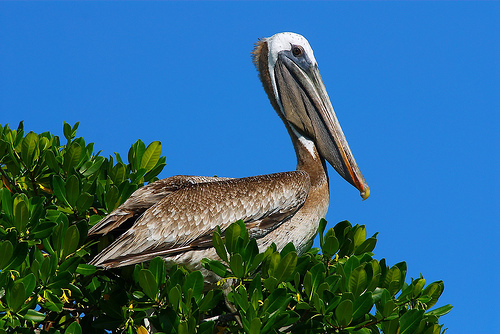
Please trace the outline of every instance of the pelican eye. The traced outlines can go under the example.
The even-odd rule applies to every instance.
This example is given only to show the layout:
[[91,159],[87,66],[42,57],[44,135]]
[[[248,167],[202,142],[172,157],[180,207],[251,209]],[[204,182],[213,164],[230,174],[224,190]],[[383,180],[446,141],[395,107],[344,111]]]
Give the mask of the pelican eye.
[[292,45],[292,53],[295,57],[299,57],[303,56],[304,52],[304,49],[300,46],[296,45]]

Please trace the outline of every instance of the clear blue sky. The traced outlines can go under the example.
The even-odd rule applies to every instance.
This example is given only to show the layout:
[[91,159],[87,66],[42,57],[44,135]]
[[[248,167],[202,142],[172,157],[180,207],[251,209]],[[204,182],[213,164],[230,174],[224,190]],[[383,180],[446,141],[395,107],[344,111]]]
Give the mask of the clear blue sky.
[[118,151],[123,157],[135,140],[161,141],[168,163],[161,176],[184,174],[241,177],[295,169],[295,158],[290,139],[262,89],[249,55],[256,40],[286,30],[303,34],[312,45],[323,79],[350,146],[371,190],[371,197],[363,203],[357,191],[330,169],[331,199],[327,220],[331,226],[343,219],[366,225],[369,235],[379,231],[376,258],[385,257],[391,265],[403,260],[408,262],[408,280],[422,273],[428,282],[443,279],[446,287],[438,305],[453,304],[454,310],[442,319],[451,333],[489,333],[498,321],[499,243],[499,101],[499,2],[283,2],[209,3],[125,2],[70,2],[1,2],[0,7],[0,124],[10,123],[13,128],[23,119],[27,130],[48,131],[62,136],[62,120],[72,123],[80,121],[79,133],[106,156]]

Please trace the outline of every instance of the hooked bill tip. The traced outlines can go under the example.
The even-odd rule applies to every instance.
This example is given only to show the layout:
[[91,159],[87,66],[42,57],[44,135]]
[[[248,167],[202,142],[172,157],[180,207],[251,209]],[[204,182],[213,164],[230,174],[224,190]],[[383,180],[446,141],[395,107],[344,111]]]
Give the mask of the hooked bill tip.
[[361,191],[360,196],[361,194],[362,199],[365,200],[369,197],[370,193],[370,188],[367,186],[365,186],[364,189],[364,191]]

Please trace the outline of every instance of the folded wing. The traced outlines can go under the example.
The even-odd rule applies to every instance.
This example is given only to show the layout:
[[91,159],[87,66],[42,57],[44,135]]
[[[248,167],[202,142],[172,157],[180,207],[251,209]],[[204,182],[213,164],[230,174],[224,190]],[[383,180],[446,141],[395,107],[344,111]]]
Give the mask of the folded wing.
[[[293,216],[306,200],[310,187],[310,181],[307,172],[295,171],[237,179],[211,180],[204,182],[185,184],[185,179],[180,180],[184,185],[177,188],[171,183],[164,181],[167,185],[166,190],[146,189],[142,191],[152,198],[161,193],[163,197],[157,202],[146,209],[129,230],[124,233],[92,260],[91,264],[107,267],[114,267],[146,261],[157,256],[168,257],[188,250],[211,247],[212,233],[218,225],[223,232],[232,223],[243,219],[252,238],[261,238]],[[117,210],[114,220],[113,215],[106,221],[98,223],[102,227],[93,227],[89,233],[108,233],[112,226],[116,225],[120,219],[128,214],[135,215],[134,206],[143,208],[154,200],[140,199],[135,193]],[[131,197],[137,197],[136,201]]]
[[194,184],[227,180],[231,178],[177,175],[164,179],[159,180],[144,186],[135,191],[123,204],[109,214],[99,222],[90,228],[88,232],[88,236],[97,235],[105,235],[120,228],[126,222],[130,219],[134,221],[148,209],[170,194],[181,189]]

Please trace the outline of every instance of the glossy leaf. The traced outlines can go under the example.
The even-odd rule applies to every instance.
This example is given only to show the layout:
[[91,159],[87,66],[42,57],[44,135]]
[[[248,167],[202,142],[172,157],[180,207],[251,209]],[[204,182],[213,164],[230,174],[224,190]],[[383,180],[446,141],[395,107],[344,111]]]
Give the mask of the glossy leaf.
[[73,209],[74,207],[75,209],[77,200],[80,194],[80,187],[78,178],[74,175],[70,175],[67,179],[65,187],[66,198],[69,204]]
[[68,228],[64,237],[63,249],[62,256],[63,260],[65,258],[72,253],[78,248],[78,244],[80,237],[78,228],[74,225],[73,225]]
[[0,254],[3,256],[0,256],[0,269],[3,269],[10,261],[13,254],[14,248],[12,244],[9,240],[5,240],[1,242],[0,243]]
[[62,177],[58,175],[54,175],[52,181],[52,187],[54,194],[57,198],[58,200],[62,201],[65,205],[70,206],[69,202],[67,201],[66,194],[65,182],[63,181]]
[[231,256],[230,263],[230,268],[234,275],[238,278],[243,278],[245,271],[243,265],[243,260],[241,255],[237,253]]
[[362,244],[365,241],[366,237],[366,229],[362,224],[360,227],[359,225],[354,234],[353,240],[354,244],[354,248],[356,248]]
[[340,302],[340,303],[335,310],[335,316],[338,322],[341,326],[346,326],[350,324],[352,320],[353,312],[353,303],[351,300],[347,299]]
[[366,314],[369,313],[373,306],[374,302],[371,292],[367,292],[363,294],[359,297],[360,298],[355,299],[353,305],[353,320],[355,320],[362,317]]
[[241,228],[238,223],[233,223],[226,229],[225,234],[225,242],[227,251],[231,254],[236,250],[235,248],[239,237],[241,232]]
[[371,252],[373,251],[376,245],[377,241],[376,237],[377,233],[374,236],[367,239],[363,241],[360,245],[356,247],[354,254],[357,255],[359,255],[364,253]]
[[226,249],[223,241],[220,235],[216,230],[213,234],[213,245],[216,250],[217,254],[220,258],[226,262],[228,262],[228,259]]
[[146,171],[150,171],[156,165],[160,158],[161,152],[161,144],[159,141],[155,141],[151,143],[150,143],[146,149],[142,157],[140,165],[140,168],[144,168]]
[[86,264],[79,264],[76,270],[76,273],[86,276],[90,275],[96,272],[97,270],[97,268],[95,266]]
[[24,138],[22,142],[22,147],[21,156],[24,162],[29,170],[32,170],[32,167],[35,163],[34,159],[37,159],[36,154],[38,152],[36,152],[38,144],[38,135],[31,131],[24,137]]
[[166,282],[167,271],[165,266],[165,262],[162,258],[158,257],[157,257],[150,261],[149,268],[148,268],[151,272],[155,278],[155,280],[158,285],[163,284]]
[[46,315],[43,313],[36,311],[33,309],[28,309],[28,310],[24,316],[22,317],[26,320],[32,321],[35,322],[41,322],[45,320]]
[[77,142],[73,142],[69,147],[65,153],[63,155],[63,167],[66,172],[70,172],[72,169],[76,167],[80,159],[82,153],[82,149],[78,143]]
[[188,289],[192,289],[193,291],[193,295],[197,300],[199,296],[200,297],[203,291],[204,285],[204,281],[203,276],[200,271],[196,271],[192,272],[187,275],[183,290],[186,295]]
[[453,307],[452,305],[448,304],[441,307],[435,309],[426,313],[426,315],[429,315],[442,316],[450,312]]
[[13,254],[11,257],[10,261],[4,269],[4,270],[13,269],[17,268],[19,266],[25,261],[26,257],[28,254],[28,243],[24,242],[21,242],[14,247]]
[[25,228],[29,220],[29,213],[27,204],[23,197],[19,197],[14,200],[14,224],[16,228],[20,233],[24,233],[25,232]]
[[156,299],[158,292],[158,285],[152,273],[147,269],[141,269],[139,273],[139,283],[144,292],[148,297],[152,299]]
[[279,261],[279,262],[276,269],[274,277],[276,278],[278,282],[283,282],[288,280],[291,276],[295,269],[297,262],[297,253],[293,251],[288,253]]
[[64,333],[65,334],[82,334],[82,329],[79,323],[75,321],[68,326]]
[[8,288],[6,292],[6,296],[7,304],[10,309],[15,312],[17,312],[24,302],[25,300],[25,288],[23,283],[21,282],[15,282],[12,287]]
[[423,316],[424,312],[425,311],[421,310],[412,309],[403,314],[400,319],[400,329],[399,334],[408,334],[415,333],[415,331],[419,324]]
[[367,276],[366,271],[365,271],[363,266],[361,266],[355,269],[354,269],[350,275],[348,283],[349,289],[355,296],[359,296],[362,292],[364,292],[367,286]]

